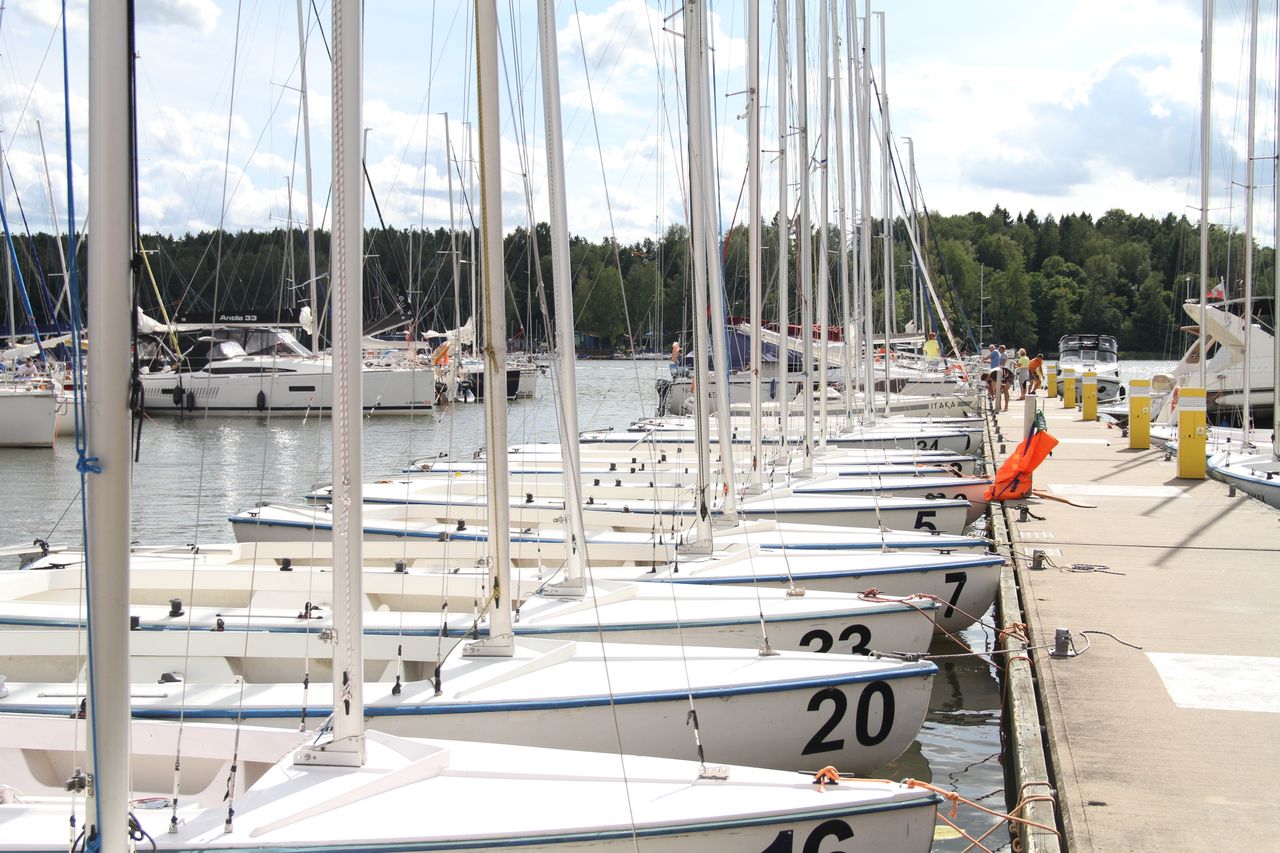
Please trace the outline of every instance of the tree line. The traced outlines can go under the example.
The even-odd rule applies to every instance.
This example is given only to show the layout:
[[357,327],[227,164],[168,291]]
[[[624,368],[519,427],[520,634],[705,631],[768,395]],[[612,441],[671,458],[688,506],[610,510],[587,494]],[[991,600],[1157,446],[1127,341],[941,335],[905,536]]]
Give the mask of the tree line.
[[[991,212],[921,218],[917,225],[926,261],[944,309],[966,349],[990,340],[1051,354],[1063,334],[1085,332],[1115,335],[1124,353],[1177,356],[1182,349],[1180,302],[1199,291],[1199,226],[1182,217],[1153,218],[1113,209],[1095,220],[1089,213],[1039,217],[1034,211],[1013,215],[997,205]],[[193,321],[216,314],[252,312],[272,320],[293,321],[309,298],[312,275],[305,232],[297,230],[256,231],[143,236],[136,269],[136,304],[151,316]],[[678,338],[687,349],[692,309],[689,233],[685,227],[674,224],[655,236],[630,243],[572,237],[570,247],[575,326],[591,350],[663,349]],[[367,330],[450,329],[457,311],[465,323],[478,302],[473,230],[386,228],[366,232],[364,318]],[[536,348],[544,343],[553,316],[550,227],[541,222],[532,229],[518,228],[504,237],[504,273],[510,337]],[[18,264],[11,277],[24,285],[35,316],[43,328],[67,324],[61,254],[52,235],[37,234],[13,239]],[[738,223],[727,230],[721,246],[727,309],[737,317],[748,314],[748,248],[746,224]],[[1231,229],[1211,228],[1210,279],[1223,282],[1231,298],[1242,295],[1244,237]],[[892,228],[895,308],[900,332],[912,313],[911,270],[918,262],[901,217]],[[778,220],[762,223],[764,310],[766,322],[776,323]],[[873,319],[877,329],[883,328],[883,226],[872,223]],[[829,228],[827,286],[834,324],[840,316],[840,234]],[[1255,295],[1274,294],[1275,250],[1255,247]],[[7,333],[11,300],[18,334],[29,332],[24,303],[6,287],[0,293],[0,324]],[[315,240],[315,278],[322,303],[328,286],[329,234],[318,231]],[[798,258],[794,220],[788,222],[789,285],[795,289]],[[82,295],[86,246],[82,239],[78,254]],[[918,320],[921,327],[936,327],[931,306]],[[792,297],[790,323],[798,323],[798,301]],[[858,269],[851,249],[850,270]]]

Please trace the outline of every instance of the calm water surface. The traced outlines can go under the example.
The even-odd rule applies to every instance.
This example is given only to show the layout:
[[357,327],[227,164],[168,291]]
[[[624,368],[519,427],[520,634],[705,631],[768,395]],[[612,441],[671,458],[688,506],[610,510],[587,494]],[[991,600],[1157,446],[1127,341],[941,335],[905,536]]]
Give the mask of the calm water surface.
[[[133,471],[132,528],[135,540],[150,544],[230,541],[227,516],[261,501],[298,501],[303,493],[330,480],[330,424],[326,418],[201,418],[148,420],[143,427],[141,456]],[[880,774],[888,777],[924,779],[1003,811],[1004,775],[1000,760],[1000,692],[993,668],[980,656],[940,659],[928,719],[913,747]],[[53,450],[0,449],[0,478],[9,497],[0,545],[22,543],[41,538],[51,542],[76,543],[81,535],[74,441],[65,436]],[[363,438],[364,479],[393,474],[414,458],[443,453],[466,456],[483,444],[482,406],[461,405],[416,417],[366,418]],[[580,428],[620,427],[654,411],[653,379],[668,375],[665,362],[580,361],[577,376]],[[551,376],[542,376],[538,399],[513,401],[509,411],[510,442],[556,440],[556,415]],[[977,625],[964,633],[965,646],[935,643],[935,655],[990,651],[995,642],[990,630]],[[1121,367],[1124,379],[1169,369],[1171,362],[1127,362]],[[961,822],[969,831],[981,833],[991,825],[988,818],[962,811]],[[964,850],[965,842],[939,838],[936,851]],[[987,842],[992,849],[1008,849],[1008,835],[1000,831]]]

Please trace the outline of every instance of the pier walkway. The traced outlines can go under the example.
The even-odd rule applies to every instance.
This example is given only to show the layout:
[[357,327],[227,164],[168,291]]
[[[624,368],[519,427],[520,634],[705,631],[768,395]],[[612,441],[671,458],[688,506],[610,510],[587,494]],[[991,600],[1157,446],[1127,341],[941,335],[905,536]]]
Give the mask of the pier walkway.
[[[1229,496],[1225,483],[1176,479],[1176,461],[1165,461],[1163,450],[1130,450],[1121,430],[1090,421],[1041,395],[1048,431],[1062,442],[1035,474],[1035,488],[1080,505],[1037,497],[1025,501],[1034,517],[1020,522],[1015,500],[1004,515],[1017,559],[1016,568],[1049,766],[1064,831],[1064,849],[1072,851],[1280,850],[1280,523],[1280,513],[1244,495]],[[1023,408],[1016,398],[998,420],[1009,453],[1022,436]],[[1051,656],[1056,628],[1070,629],[1073,656]],[[1037,548],[1045,553],[1044,569],[1032,570],[1031,555]]]

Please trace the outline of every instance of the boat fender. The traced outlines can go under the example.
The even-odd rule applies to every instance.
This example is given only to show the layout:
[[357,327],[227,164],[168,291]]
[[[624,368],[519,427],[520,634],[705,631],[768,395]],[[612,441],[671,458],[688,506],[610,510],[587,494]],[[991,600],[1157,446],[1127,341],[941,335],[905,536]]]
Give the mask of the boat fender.
[[267,398],[264,390],[259,390],[256,400],[256,404],[258,412],[264,412],[267,407]]
[[194,391],[187,391],[185,396],[186,410],[190,412],[195,410],[196,404],[196,399]]
[[184,398],[184,390],[180,383],[172,389],[171,395],[174,405],[180,407],[182,406]]

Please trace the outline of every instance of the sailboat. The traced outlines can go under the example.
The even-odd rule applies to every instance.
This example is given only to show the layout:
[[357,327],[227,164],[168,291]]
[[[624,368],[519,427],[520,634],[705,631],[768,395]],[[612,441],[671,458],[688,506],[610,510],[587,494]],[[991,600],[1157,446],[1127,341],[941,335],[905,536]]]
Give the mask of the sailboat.
[[[1207,468],[1212,476],[1235,487],[1275,508],[1280,509],[1280,375],[1280,331],[1273,327],[1280,300],[1273,299],[1273,320],[1270,382],[1272,386],[1271,412],[1273,425],[1271,447],[1269,451],[1252,446],[1252,404],[1249,379],[1255,351],[1245,350],[1245,383],[1242,396],[1242,439],[1238,448],[1230,448],[1207,459]],[[1252,247],[1253,132],[1256,96],[1256,68],[1258,3],[1254,0],[1251,4],[1252,17],[1249,104],[1249,142],[1246,160],[1248,164],[1246,244],[1247,260],[1245,271],[1246,295],[1243,317],[1249,335],[1253,334],[1251,294]],[[1280,211],[1280,158],[1276,158],[1275,203],[1273,210]],[[1275,236],[1280,239],[1280,216],[1276,216]],[[1278,104],[1276,121],[1280,129],[1280,104]],[[1280,279],[1273,279],[1273,294],[1277,293],[1276,284]],[[1273,277],[1277,274],[1273,263]]]
[[[605,749],[619,745],[624,751],[661,756],[693,755],[697,744],[685,724],[690,710],[697,716],[702,747],[735,762],[775,767],[796,767],[810,754],[864,772],[880,766],[910,744],[923,721],[934,665],[916,661],[876,661],[848,656],[714,648],[629,645],[525,639],[513,632],[512,580],[505,533],[505,472],[500,458],[490,465],[489,516],[498,522],[487,559],[489,633],[438,663],[425,678],[367,683],[335,668],[333,684],[215,682],[202,684],[185,682],[179,691],[134,684],[133,710],[141,716],[291,722],[346,706],[348,695],[368,695],[363,712],[379,729],[403,733],[430,732],[460,738],[495,738],[512,743]],[[491,173],[482,182],[486,196],[486,295],[489,345],[485,354],[492,376],[503,368],[503,291],[494,280],[501,269],[497,178]],[[335,576],[341,570],[337,555],[360,549],[358,440],[335,440],[335,471],[351,472],[335,487],[334,530]],[[39,684],[12,684],[4,706],[39,713],[69,712],[68,697]],[[348,596],[334,596],[334,634],[353,643],[349,599],[360,600],[363,574],[347,571]],[[822,721],[809,733],[798,722],[808,724],[830,706],[829,722],[855,708],[856,737],[832,737]],[[487,436],[491,446],[505,445],[504,401],[487,399]],[[488,137],[483,163],[496,164],[496,138]],[[335,310],[336,330],[355,322]],[[487,115],[481,127],[497,124]]]
[[[409,741],[363,730],[359,610],[343,607],[342,635],[335,646],[334,689],[343,701],[321,735],[199,724],[129,723],[129,687],[112,669],[129,658],[127,612],[117,598],[127,587],[128,418],[124,405],[106,407],[107,399],[124,400],[124,376],[100,370],[91,389],[89,458],[97,470],[90,481],[92,566],[89,718],[6,718],[0,726],[0,819],[7,845],[24,850],[64,850],[81,844],[115,851],[147,838],[164,849],[222,849],[244,851],[459,850],[512,846],[546,851],[581,844],[603,849],[690,850],[791,849],[797,837],[813,848],[831,837],[902,850],[928,850],[936,798],[929,793],[885,783],[857,781],[816,789],[792,774],[631,757],[472,743]],[[98,352],[123,358],[128,347],[127,317],[109,310],[129,283],[129,170],[100,168],[104,162],[128,162],[127,88],[128,34],[124,10],[97,4],[91,10],[91,157],[91,200],[96,237],[91,247],[91,327]],[[335,154],[358,151],[360,78],[345,71],[348,51],[359,61],[361,9],[336,0],[334,57],[339,133],[335,134]],[[335,188],[336,210],[335,292],[347,297],[351,260],[359,271],[359,182],[355,179]],[[477,26],[493,35],[497,20],[493,3],[480,4]],[[343,539],[359,557],[359,502]],[[359,386],[358,372],[347,365],[335,379]],[[334,156],[352,179],[358,158]],[[477,820],[476,803],[501,803]],[[426,802],[434,813],[425,832],[421,813]],[[91,738],[88,751],[77,748],[87,727]],[[353,228],[344,202],[357,204]],[[491,56],[481,74],[497,71]],[[359,590],[359,574],[346,580]]]
[[[54,446],[59,430],[60,421],[67,408],[55,383],[44,368],[47,362],[46,349],[57,344],[58,340],[41,340],[33,315],[9,226],[4,198],[0,195],[0,222],[3,226],[2,242],[6,269],[9,277],[8,298],[10,309],[9,347],[0,352],[0,447],[48,448]],[[33,342],[19,345],[13,325],[15,295],[19,296],[33,332]],[[33,367],[35,359],[39,359],[40,367]],[[15,291],[14,273],[17,278]]]

